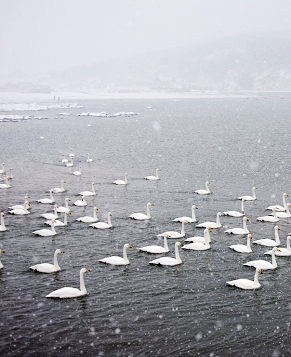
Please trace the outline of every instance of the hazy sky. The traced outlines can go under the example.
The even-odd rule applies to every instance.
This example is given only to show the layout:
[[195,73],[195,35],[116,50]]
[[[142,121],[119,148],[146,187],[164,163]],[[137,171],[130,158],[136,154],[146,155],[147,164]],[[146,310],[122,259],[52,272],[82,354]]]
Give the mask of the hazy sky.
[[172,48],[178,46],[199,43],[218,37],[246,34],[255,35],[265,33],[285,34],[287,38],[291,36],[291,0],[0,0],[0,74],[8,74],[14,71],[22,71],[30,73],[62,69],[77,65],[89,65],[99,61],[114,58],[124,58],[137,54]]

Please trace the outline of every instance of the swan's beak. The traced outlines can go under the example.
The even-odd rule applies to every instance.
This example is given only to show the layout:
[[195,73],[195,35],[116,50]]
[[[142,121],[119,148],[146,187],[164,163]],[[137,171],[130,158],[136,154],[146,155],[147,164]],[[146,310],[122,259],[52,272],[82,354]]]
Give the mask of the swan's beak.
[[70,215],[72,213],[69,211],[66,213]]
[[4,217],[6,215],[3,213],[1,213],[1,216]]
[[178,246],[179,244],[182,248],[183,244],[180,242],[178,242]]
[[257,271],[261,274],[263,274],[263,270],[261,269],[260,269]]
[[5,251],[4,250],[0,250],[0,253],[5,253]]
[[252,239],[252,235],[249,235],[249,238]]
[[59,252],[63,254],[65,252],[63,250],[59,250],[61,251]]
[[127,247],[128,248],[132,248],[132,247],[129,243]]
[[85,270],[86,273],[90,272],[90,270],[86,268],[86,272]]
[[279,248],[276,248],[276,251],[282,252],[281,251]]

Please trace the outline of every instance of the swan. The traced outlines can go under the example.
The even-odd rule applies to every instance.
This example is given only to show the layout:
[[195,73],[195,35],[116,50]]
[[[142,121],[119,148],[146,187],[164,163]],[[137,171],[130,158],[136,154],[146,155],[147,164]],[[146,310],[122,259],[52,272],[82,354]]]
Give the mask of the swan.
[[78,194],[84,196],[89,196],[96,195],[96,193],[94,187],[94,182],[92,182],[92,191],[83,191]]
[[275,233],[275,240],[271,239],[262,239],[254,241],[253,243],[265,246],[271,247],[275,247],[280,245],[280,241],[278,232],[280,229],[277,225],[274,227]]
[[71,298],[83,296],[87,294],[87,291],[85,287],[84,278],[84,273],[88,273],[90,270],[86,268],[82,268],[80,271],[80,290],[76,288],[69,287],[65,287],[54,291],[46,296],[46,297],[51,298],[49,297],[56,298]]
[[57,219],[58,217],[58,215],[57,210],[59,206],[56,203],[54,206],[54,213],[47,213],[41,214],[41,218],[42,217],[48,220]]
[[181,242],[176,242],[175,245],[175,258],[169,257],[163,257],[150,261],[149,264],[162,265],[168,266],[172,266],[182,264],[182,261],[180,257],[178,247],[181,246],[181,247],[183,246]]
[[206,181],[205,185],[206,189],[204,190],[205,189],[201,189],[194,191],[196,194],[203,195],[207,195],[211,193],[211,191],[209,189],[208,185],[210,185],[210,182],[208,181]]
[[279,220],[279,218],[277,216],[276,210],[277,209],[273,208],[273,216],[262,216],[257,218],[258,221],[267,222],[278,222]]
[[52,189],[53,192],[56,193],[60,193],[65,192],[64,186],[64,182],[65,184],[66,182],[65,180],[61,180],[61,187],[59,188],[57,187]]
[[182,222],[184,221],[185,223],[186,219],[189,223],[193,223],[196,222],[195,209],[199,209],[198,208],[196,205],[192,205],[192,217],[183,216],[181,217],[176,218],[172,221],[178,222]]
[[127,257],[127,248],[131,248],[133,247],[129,244],[125,244],[123,248],[123,257],[116,256],[112,256],[104,258],[99,260],[99,262],[105,263],[113,265],[126,265],[130,264],[130,263]]
[[66,166],[69,167],[73,167],[74,165],[74,160],[72,156],[70,159],[70,162],[66,163]]
[[112,213],[110,212],[108,212],[108,223],[104,222],[100,222],[94,223],[88,226],[91,226],[95,228],[104,229],[111,228],[112,226],[111,219]]
[[73,175],[77,176],[81,176],[82,174],[81,170],[81,166],[79,163],[79,171],[75,171],[74,170]]
[[[287,247],[285,248],[280,247],[279,250],[275,250],[275,255],[278,256],[289,256],[291,255],[291,251],[290,244],[291,236],[288,236],[287,239]],[[272,250],[268,251],[263,254],[269,255],[272,255]]]
[[251,196],[245,195],[247,196],[241,196],[237,198],[241,200],[244,199],[246,201],[256,200],[256,195],[255,190],[258,188],[254,187],[253,186],[252,191],[253,195]]
[[52,194],[53,190],[51,189],[49,190],[50,196],[50,198],[45,198],[37,200],[37,202],[45,204],[51,204],[55,202],[55,200]]
[[5,216],[3,212],[1,212],[1,218],[0,231],[6,231],[7,229],[4,222],[4,216]]
[[291,216],[291,212],[290,214],[289,208],[291,205],[290,203],[287,203],[286,206],[286,212],[279,211],[275,209],[277,217],[280,218],[290,218]]
[[69,155],[70,158],[74,158],[75,155],[74,154],[72,148],[71,151]]
[[9,209],[24,209],[24,207],[25,203],[29,203],[28,199],[31,197],[28,195],[26,195],[25,198],[24,204],[22,205],[14,205],[9,207]]
[[8,179],[10,178],[10,176],[6,176],[4,180],[5,180],[5,183],[0,184],[0,188],[2,189],[6,189],[11,188],[11,184],[10,186]]
[[[61,221],[56,219],[54,221],[54,227],[59,226],[64,227],[62,226],[67,226],[67,215],[70,215],[71,213],[69,210],[68,212],[64,212],[64,222]],[[49,220],[44,223],[51,226],[53,220]]]
[[147,214],[139,213],[134,213],[129,216],[129,218],[131,218],[137,220],[146,220],[151,219],[150,207],[155,205],[149,202],[148,204],[147,202]]
[[68,161],[63,153],[63,156],[62,163],[67,163]]
[[0,169],[0,174],[5,174],[5,165],[6,164],[2,163],[2,169]]
[[[2,269],[4,267],[1,261],[0,262],[0,269]],[[5,253],[5,251],[1,249],[0,248],[0,253]]]
[[252,239],[252,235],[250,234],[248,234],[247,239],[247,245],[237,244],[229,246],[229,247],[237,252],[242,253],[248,253],[252,252],[252,250],[250,246],[250,239]]
[[51,230],[49,229],[42,229],[31,232],[37,235],[44,236],[52,236],[56,235],[56,232],[54,226],[55,220],[52,220],[51,226]]
[[160,170],[158,167],[156,170],[156,176],[151,175],[149,176],[144,177],[144,179],[149,180],[159,180],[160,179],[158,175],[158,171],[160,171]]
[[183,246],[182,249],[194,250],[198,251],[211,249],[210,248],[210,236],[209,234],[205,234],[205,241],[204,243],[200,242],[194,242]]
[[249,219],[248,218],[244,216],[243,219],[243,228],[232,228],[225,231],[225,233],[234,234],[238,234],[242,235],[250,233],[249,232],[249,231],[247,227],[246,223]]
[[168,235],[164,235],[164,247],[155,245],[142,247],[143,248],[138,248],[139,250],[150,253],[154,253],[156,254],[169,252],[169,250],[167,242]]
[[28,206],[29,208],[30,204],[29,202],[26,202],[23,209],[14,209],[10,211],[8,211],[8,213],[16,215],[23,215],[30,214],[29,210],[28,212]]
[[78,200],[74,202],[74,205],[79,206],[87,206],[87,204],[85,196],[82,196],[81,200]]
[[285,212],[287,207],[286,206],[286,199],[284,198],[289,197],[288,193],[283,193],[283,206],[279,205],[271,205],[266,208],[266,210],[273,210],[271,209],[275,208],[277,212]]
[[183,222],[185,221],[182,222],[181,233],[174,231],[167,231],[157,235],[159,237],[167,235],[168,238],[181,238],[185,236],[185,232],[184,225],[186,223],[188,223],[188,221]]
[[254,260],[243,264],[244,266],[248,266],[258,268],[264,270],[272,270],[277,268],[277,264],[275,256],[275,252],[276,250],[280,251],[280,249],[276,247],[275,246],[272,250],[271,254],[272,256],[272,263],[269,262],[264,260]]
[[96,222],[98,221],[97,214],[98,208],[96,207],[94,207],[93,212],[93,217],[91,216],[85,216],[77,218],[76,220],[82,222],[89,223]]
[[254,281],[246,279],[238,279],[226,282],[227,285],[235,286],[242,289],[258,289],[261,285],[258,280],[258,273],[263,273],[262,269],[256,269],[255,275],[254,277]]
[[223,212],[224,214],[225,215],[233,217],[240,217],[244,216],[245,212],[244,211],[244,202],[247,201],[243,198],[241,201],[241,212],[235,211],[229,211]]
[[57,208],[57,212],[62,213],[70,211],[70,209],[68,203],[69,202],[71,201],[70,198],[65,198],[65,206],[60,206]]
[[43,273],[51,273],[56,272],[61,270],[61,269],[58,263],[58,254],[62,254],[65,252],[61,249],[56,249],[54,255],[54,264],[46,263],[37,264],[30,267],[31,270],[36,271]]
[[125,180],[124,181],[122,180],[115,180],[113,183],[117,185],[127,185],[128,184],[127,179],[128,174],[126,172],[125,174]]
[[185,240],[185,242],[195,242],[206,243],[207,239],[211,242],[210,234],[209,234],[212,230],[212,228],[208,228],[210,227],[204,229],[204,237],[198,236],[190,237]]
[[218,212],[217,215],[216,222],[207,221],[199,224],[195,226],[197,227],[195,228],[209,228],[207,227],[214,228],[220,228],[222,226],[220,222],[220,217],[225,215],[221,212]]
[[87,158],[86,162],[90,163],[94,161],[92,160],[94,159],[90,158],[90,154],[88,153],[87,153]]

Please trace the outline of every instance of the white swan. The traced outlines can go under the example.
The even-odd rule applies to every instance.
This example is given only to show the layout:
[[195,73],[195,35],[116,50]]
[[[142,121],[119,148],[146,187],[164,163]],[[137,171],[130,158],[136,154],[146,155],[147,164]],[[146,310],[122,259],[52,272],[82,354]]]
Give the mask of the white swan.
[[209,189],[208,185],[210,185],[210,182],[208,181],[206,181],[205,185],[206,189],[204,190],[205,189],[201,189],[194,191],[196,194],[203,195],[207,195],[211,193],[211,191]]
[[272,270],[277,268],[277,264],[275,256],[275,252],[276,250],[280,251],[280,249],[276,247],[274,247],[271,254],[272,256],[272,263],[269,262],[264,260],[254,260],[243,264],[244,266],[248,266],[258,268],[264,270]]
[[90,223],[96,222],[98,221],[97,214],[98,208],[96,207],[94,207],[93,212],[93,217],[91,216],[85,216],[77,218],[76,220],[81,222]]
[[70,159],[70,162],[66,163],[66,166],[69,167],[73,167],[74,165],[74,160],[72,156]]
[[100,222],[94,223],[88,226],[91,226],[95,228],[104,229],[111,228],[112,226],[111,219],[112,213],[110,212],[108,212],[108,223],[104,222]]
[[5,165],[6,164],[2,163],[2,169],[0,169],[0,174],[5,174]]
[[6,231],[7,229],[4,222],[4,216],[5,216],[3,212],[1,212],[1,218],[0,231]]
[[90,163],[94,161],[92,160],[94,159],[90,158],[90,154],[88,153],[87,153],[87,157],[86,162]]
[[291,212],[290,214],[289,208],[291,205],[290,203],[287,203],[286,206],[286,212],[279,211],[279,212],[276,210],[275,209],[277,217],[280,218],[290,218],[291,216]]
[[112,256],[104,258],[99,260],[99,262],[105,263],[113,265],[126,265],[130,264],[130,263],[127,257],[127,248],[132,248],[130,244],[125,244],[123,248],[123,257],[116,256]]
[[152,253],[156,254],[169,252],[168,244],[167,241],[168,235],[165,235],[164,238],[164,247],[155,245],[142,247],[143,248],[137,248],[140,250],[145,252]]
[[221,212],[219,212],[217,213],[216,222],[207,221],[199,224],[195,226],[197,227],[195,228],[209,228],[207,227],[214,228],[220,228],[222,226],[220,222],[220,217],[225,215]]
[[64,183],[66,183],[66,182],[65,180],[61,180],[61,187],[57,187],[52,189],[54,193],[60,193],[65,192]]
[[65,287],[54,291],[46,296],[46,297],[51,298],[49,297],[56,298],[71,298],[83,296],[87,294],[87,291],[85,287],[84,278],[84,273],[86,273],[90,271],[90,270],[86,268],[82,268],[80,271],[80,290],[76,288],[69,287]]
[[210,249],[210,236],[211,235],[207,234],[205,236],[205,242],[194,242],[183,246],[182,249],[194,250],[199,251],[206,250]]
[[158,171],[160,171],[160,170],[158,167],[156,170],[156,176],[151,175],[149,176],[144,177],[144,179],[149,180],[159,180],[160,179],[158,175]]
[[16,215],[23,215],[30,214],[29,210],[28,212],[28,206],[29,208],[30,204],[29,202],[26,202],[23,209],[14,209],[10,211],[8,211],[8,213]]
[[210,227],[204,229],[204,237],[199,236],[195,236],[187,238],[185,241],[186,242],[197,242],[204,243],[204,245],[207,241],[211,242],[210,232],[212,231],[212,228],[208,228]]
[[258,280],[258,273],[263,273],[262,269],[256,269],[254,280],[242,279],[238,279],[226,282],[227,285],[235,286],[242,289],[258,289],[261,285]]
[[252,252],[252,250],[250,246],[250,239],[252,239],[252,235],[250,234],[248,234],[247,239],[247,245],[237,244],[229,246],[229,247],[237,252],[242,253],[248,253]]
[[147,212],[146,214],[140,213],[134,213],[129,216],[129,218],[131,218],[137,220],[146,220],[151,219],[151,216],[150,207],[155,205],[149,202],[148,204],[147,202]]
[[48,229],[42,229],[31,232],[37,235],[44,236],[52,236],[56,235],[56,232],[54,226],[55,220],[52,220],[51,229],[52,230]]
[[164,236],[162,237],[167,236],[169,238],[181,238],[185,236],[185,231],[184,227],[185,223],[188,223],[188,221],[183,221],[182,224],[181,229],[181,233],[174,231],[167,231],[157,235],[159,237]]
[[9,209],[24,209],[25,204],[30,202],[27,200],[31,197],[28,195],[26,195],[25,198],[24,204],[22,205],[14,205],[9,207]]
[[149,264],[161,265],[168,266],[173,266],[177,265],[182,264],[182,261],[179,254],[179,250],[178,247],[181,246],[182,248],[182,243],[180,242],[176,242],[175,245],[175,258],[169,257],[163,257],[150,261]]
[[[0,268],[1,270],[4,266],[0,260]],[[5,253],[5,251],[1,249],[0,250],[1,255],[3,253]]]
[[192,205],[192,217],[183,216],[181,217],[176,218],[172,221],[178,222],[182,222],[184,221],[185,223],[186,219],[189,223],[193,223],[196,222],[195,209],[199,209],[198,208],[196,205]]
[[71,201],[70,198],[65,198],[65,206],[60,206],[57,208],[57,212],[62,213],[70,211],[70,209],[68,203],[69,202]]
[[4,180],[5,180],[5,183],[0,184],[0,189],[6,189],[11,188],[11,184],[10,186],[8,179],[10,178],[10,176],[6,176]]
[[79,193],[79,195],[86,196],[91,196],[96,195],[96,193],[94,187],[94,182],[92,182],[92,191],[83,191]]
[[245,212],[244,211],[244,202],[247,200],[243,199],[241,201],[241,212],[235,211],[228,211],[224,212],[223,211],[224,215],[234,217],[240,217],[244,216]]
[[273,216],[269,215],[270,216],[262,216],[257,218],[258,221],[265,222],[270,222],[274,223],[279,221],[279,218],[277,216],[276,210],[277,209],[273,208]]
[[54,264],[46,263],[37,264],[30,267],[31,270],[37,271],[43,273],[51,273],[56,272],[61,270],[61,269],[58,263],[58,254],[62,254],[65,252],[61,249],[56,249],[54,255]]
[[81,200],[78,200],[74,202],[74,205],[79,206],[87,206],[87,204],[85,196],[82,196]]
[[74,170],[73,175],[77,176],[81,176],[82,175],[81,166],[79,163],[79,171],[75,171]]
[[70,158],[74,158],[75,155],[74,154],[72,148],[69,155]]
[[64,212],[64,222],[61,221],[56,219],[54,220],[49,220],[44,223],[51,226],[53,221],[54,221],[54,225],[55,227],[58,226],[62,227],[67,226],[67,215],[70,215],[71,213],[69,210],[68,212]]
[[57,219],[58,217],[58,215],[57,210],[59,206],[56,203],[54,206],[54,213],[47,213],[41,214],[41,217],[46,218],[44,219],[50,220]]
[[62,163],[67,163],[68,161],[63,153],[63,156]]
[[244,216],[243,219],[243,228],[232,228],[225,231],[225,233],[233,234],[237,234],[241,235],[248,234],[249,232],[248,228],[247,227],[246,223],[249,219],[248,218]]
[[37,202],[44,204],[51,204],[55,202],[55,200],[52,193],[54,191],[51,189],[49,190],[50,196],[50,198],[45,198],[37,200]]
[[272,210],[274,207],[277,212],[285,212],[287,207],[286,206],[286,197],[289,197],[288,193],[283,193],[283,206],[279,205],[271,205],[266,208],[266,210]]
[[274,247],[278,246],[280,245],[280,241],[278,232],[280,229],[277,225],[274,227],[275,233],[275,240],[271,239],[262,239],[254,241],[253,243],[258,244],[263,246]]
[[[279,250],[275,250],[275,255],[278,256],[290,256],[291,254],[291,249],[290,244],[291,236],[288,236],[287,239],[287,247],[285,248],[279,247]],[[269,255],[272,255],[272,250],[268,251],[263,254]]]
[[125,180],[117,180],[113,181],[114,184],[119,185],[126,185],[128,184],[127,179],[128,173],[125,173]]
[[253,195],[251,196],[245,195],[247,196],[241,196],[237,198],[241,200],[244,199],[246,201],[256,200],[256,194],[255,190],[258,188],[254,187],[253,186],[252,191]]

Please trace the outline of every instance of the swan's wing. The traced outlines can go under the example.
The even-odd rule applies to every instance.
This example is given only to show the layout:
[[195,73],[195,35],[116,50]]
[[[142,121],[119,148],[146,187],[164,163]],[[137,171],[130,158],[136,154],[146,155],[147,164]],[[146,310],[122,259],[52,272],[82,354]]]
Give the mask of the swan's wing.
[[140,220],[144,220],[148,219],[148,216],[146,214],[140,213],[134,213],[129,216],[129,217],[133,219]]
[[80,296],[85,295],[79,289],[70,287],[65,287],[54,291],[46,296],[46,297],[59,298],[71,298]]
[[187,220],[189,223],[197,222],[190,217],[184,216],[181,217],[176,218],[172,221],[176,222],[180,222],[182,223],[183,221],[185,224]]
[[270,263],[266,261],[262,260],[255,260],[243,264],[243,265],[248,266],[249,266],[261,269],[274,269],[274,266]]
[[182,249],[200,250],[205,250],[210,248],[207,248],[205,244],[197,242],[193,243],[192,243],[182,246]]
[[110,257],[104,258],[98,261],[101,261],[99,262],[115,265],[126,265],[125,260],[121,257],[116,256],[112,256]]
[[195,226],[198,228],[209,228],[207,227],[213,228],[217,228],[217,226],[216,222],[205,222],[201,223]]
[[244,214],[237,211],[227,211],[222,213],[225,215],[235,217],[240,217],[244,216]]
[[246,279],[237,279],[235,280],[226,282],[228,285],[235,286],[242,289],[253,289],[260,286],[260,283],[259,286],[255,286],[254,281],[253,281]]
[[279,205],[272,205],[270,206],[269,206],[265,209],[268,210],[272,210],[274,209],[278,212],[282,212],[286,211],[284,207]]
[[99,223],[95,223],[91,225],[89,225],[95,228],[103,229],[110,228],[110,227],[107,223],[103,222],[97,222]]
[[185,240],[185,242],[196,242],[205,243],[205,239],[204,237],[196,236],[194,237],[190,237]]
[[167,257],[163,257],[156,259],[149,262],[149,264],[156,264],[172,266],[173,265],[177,265],[178,263],[178,262],[175,258]]
[[253,242],[253,243],[261,245],[266,246],[274,247],[280,245],[278,244],[273,240],[269,239],[260,239],[262,240],[257,240]]
[[144,251],[150,253],[156,253],[156,254],[160,253],[164,253],[170,251],[168,250],[166,251],[164,247],[158,246],[145,246],[147,247],[138,248],[139,250]]
[[57,270],[53,264],[45,263],[41,263],[43,264],[37,264],[33,266],[30,267],[30,269],[35,270],[42,273],[49,273],[56,272]]
[[236,251],[236,252],[243,253],[250,253],[252,250],[243,245],[232,245],[228,247],[230,248]]
[[98,220],[97,218],[96,221],[93,217],[89,216],[85,216],[78,218],[75,220],[87,223],[93,222],[97,222]]

